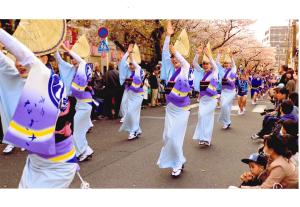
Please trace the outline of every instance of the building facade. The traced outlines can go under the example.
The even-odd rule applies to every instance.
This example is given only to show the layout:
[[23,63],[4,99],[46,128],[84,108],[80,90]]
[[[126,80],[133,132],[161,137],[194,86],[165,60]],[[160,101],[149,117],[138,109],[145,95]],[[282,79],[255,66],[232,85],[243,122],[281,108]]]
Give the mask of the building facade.
[[271,26],[265,33],[265,37],[263,40],[263,45],[266,46],[273,47],[275,50],[275,54],[276,62],[275,67],[277,67],[277,68],[282,64],[286,64],[287,54],[288,56],[288,50],[291,45],[291,40],[289,37],[289,26]]

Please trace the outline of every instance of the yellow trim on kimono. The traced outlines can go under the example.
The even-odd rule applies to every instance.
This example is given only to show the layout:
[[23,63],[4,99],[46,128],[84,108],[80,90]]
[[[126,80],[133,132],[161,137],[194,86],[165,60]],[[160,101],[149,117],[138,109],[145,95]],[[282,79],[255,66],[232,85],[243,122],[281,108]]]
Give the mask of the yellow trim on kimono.
[[235,81],[235,78],[231,79],[233,78],[228,77],[227,79],[230,81]]
[[10,125],[12,128],[20,133],[28,136],[32,136],[34,134],[37,138],[42,137],[44,136],[53,134],[55,131],[55,127],[52,127],[41,130],[34,130],[30,129],[28,130],[24,127],[20,125],[13,121],[12,122],[11,120]]
[[140,84],[136,84],[133,82],[131,84],[134,88],[138,88],[142,85]]
[[184,110],[190,110],[190,105],[187,106],[182,108]]
[[86,87],[86,85],[84,86],[80,86],[74,82],[72,82],[72,87],[73,87],[77,90],[84,91]]
[[74,157],[74,156],[76,152],[75,147],[74,147],[71,149],[72,150],[64,154],[51,158],[48,159],[52,161],[54,162],[57,162],[66,161]]
[[216,90],[216,87],[215,87],[211,85],[209,85],[208,88],[210,88],[212,90]]
[[174,88],[170,91],[172,92],[179,96],[187,96],[188,94],[188,92],[182,92],[178,90],[175,88]]
[[89,103],[94,101],[93,100],[92,98],[91,98],[87,98],[89,99],[77,99],[81,102]]

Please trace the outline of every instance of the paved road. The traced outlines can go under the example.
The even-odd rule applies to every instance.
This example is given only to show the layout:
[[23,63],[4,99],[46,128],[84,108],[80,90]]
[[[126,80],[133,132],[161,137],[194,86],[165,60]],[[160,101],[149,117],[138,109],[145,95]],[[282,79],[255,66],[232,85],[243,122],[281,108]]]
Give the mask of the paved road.
[[[237,116],[237,105],[233,106],[232,115],[232,128],[225,131],[221,129],[222,125],[216,122],[220,110],[216,109],[216,115],[212,144],[211,148],[203,149],[199,148],[198,143],[192,140],[193,135],[197,121],[197,105],[195,105],[191,112],[184,144],[184,153],[187,160],[185,167],[185,171],[179,179],[173,179],[169,174],[169,169],[159,169],[156,164],[162,145],[162,137],[164,121],[164,107],[152,108],[142,110],[141,124],[143,133],[139,139],[131,141],[127,141],[127,134],[117,132],[120,124],[117,120],[100,120],[94,123],[93,131],[88,136],[89,142],[95,152],[92,160],[80,164],[81,169],[80,173],[90,184],[92,188],[226,188],[230,185],[239,185],[239,175],[248,167],[240,162],[241,158],[248,157],[250,153],[255,152],[259,146],[260,142],[254,142],[250,139],[250,135],[257,131],[261,126],[262,118],[258,112],[270,104],[268,101],[259,101],[257,106],[248,105],[246,115],[242,116]],[[0,188],[13,188],[17,187],[25,161],[26,153],[16,149],[14,153],[8,156],[0,155]],[[81,185],[77,175],[71,185],[72,188],[77,188]],[[0,150],[3,151],[4,145],[0,145]]]

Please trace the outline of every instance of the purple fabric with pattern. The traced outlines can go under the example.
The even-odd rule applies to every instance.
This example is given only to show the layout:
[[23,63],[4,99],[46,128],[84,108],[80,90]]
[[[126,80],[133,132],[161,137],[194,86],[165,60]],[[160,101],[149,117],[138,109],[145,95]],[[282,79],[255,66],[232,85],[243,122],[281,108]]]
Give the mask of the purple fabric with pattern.
[[[131,74],[130,78],[132,78],[132,83],[128,88],[128,90],[130,90],[136,93],[142,93],[143,91],[143,89],[140,84],[142,84],[142,81],[140,76],[135,75],[135,71],[132,71]],[[132,85],[132,84],[139,85],[141,86],[137,88]]]
[[73,90],[72,92],[72,96],[73,96],[80,100],[87,99],[92,99],[92,94],[90,92],[86,91]]
[[212,74],[212,71],[211,70],[205,74],[201,81],[206,81],[206,79],[210,76],[208,75]]
[[229,73],[231,70],[231,68],[230,68],[228,69],[227,70],[225,74],[224,77],[226,80]]
[[170,81],[174,82],[177,77],[180,73],[181,72],[181,68],[180,68],[176,70],[172,76],[171,75]]
[[135,74],[135,71],[131,71],[131,75],[130,78],[133,78]]
[[[89,64],[87,64],[81,63],[74,77],[73,82],[78,85],[82,87],[88,86],[87,85],[91,77],[92,70]],[[72,86],[71,85],[71,90],[72,96],[73,96],[79,99],[88,99],[92,98],[92,97],[91,93],[86,91],[78,90]]]
[[[51,155],[47,155],[38,153],[34,153],[38,155],[43,158],[47,159],[59,156],[65,154],[69,152],[73,149],[74,145],[73,144],[73,139],[72,134],[71,136],[63,141],[60,142],[55,144],[56,151],[55,156]],[[73,159],[73,158],[74,157],[70,158]],[[33,152],[28,152],[31,153]],[[75,154],[74,156],[76,156]]]
[[[190,99],[188,95],[186,96],[180,96],[176,94],[171,91],[166,97],[167,104],[170,102],[179,107],[185,107],[190,105]],[[189,85],[188,80],[184,78],[181,76],[180,75],[177,79],[173,88],[174,88],[179,91],[185,93],[190,91],[191,89]],[[173,74],[174,80],[175,80],[177,76],[178,76],[180,71],[179,70],[178,74],[175,74],[179,69]],[[169,79],[172,80],[172,79],[173,78]]]
[[[200,97],[207,96],[211,97],[217,95],[217,91],[215,90],[209,89],[207,86],[207,89],[203,91],[200,91]],[[208,84],[214,87],[217,88],[218,83],[216,79],[212,78],[210,78],[210,83]],[[205,74],[202,80],[202,81],[206,81],[206,80],[212,73],[211,69],[210,71]],[[201,81],[200,84],[201,86]]]
[[[137,88],[135,87],[131,84],[128,89],[129,90],[130,90],[136,93],[141,93],[143,92],[143,88],[141,86]],[[140,78],[141,77],[135,76],[134,75],[132,83],[137,84],[135,85],[139,85],[143,83],[142,82]]]
[[231,68],[227,70],[224,76],[224,79],[227,79],[227,80],[227,82],[224,86],[224,84],[222,84],[222,89],[234,90],[235,88],[235,80],[232,81],[228,80],[227,78],[228,74],[230,78],[230,79],[234,79],[236,78],[236,74],[231,71],[232,70]]
[[[56,74],[43,73],[37,74],[31,71],[23,89],[19,102],[13,116],[12,120],[18,126],[24,130],[19,130],[18,127],[14,128],[11,122],[4,139],[5,140],[14,145],[37,153],[42,153],[52,155],[56,154],[55,145],[55,136],[54,132],[42,137],[38,135],[35,131],[44,130],[53,127],[55,128],[56,121],[60,111],[58,108],[61,102],[64,89],[63,83]],[[47,91],[32,90],[31,87],[35,87],[36,82],[32,82],[38,74],[40,80],[48,80],[47,84],[48,86]]]
[[[207,96],[211,97],[217,95],[217,93],[218,95],[217,90],[213,90],[208,87],[207,88],[205,91],[200,91],[200,97]],[[217,88],[218,82],[215,78],[213,78],[210,80],[210,84],[208,85],[214,86],[212,87]]]

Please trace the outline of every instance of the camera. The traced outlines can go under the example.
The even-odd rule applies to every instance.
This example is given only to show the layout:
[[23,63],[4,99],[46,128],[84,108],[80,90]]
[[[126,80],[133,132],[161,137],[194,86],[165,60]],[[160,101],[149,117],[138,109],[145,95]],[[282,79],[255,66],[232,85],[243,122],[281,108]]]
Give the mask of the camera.
[[260,113],[261,116],[263,116],[267,114],[268,113],[275,111],[275,109],[265,109],[264,112]]

